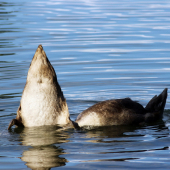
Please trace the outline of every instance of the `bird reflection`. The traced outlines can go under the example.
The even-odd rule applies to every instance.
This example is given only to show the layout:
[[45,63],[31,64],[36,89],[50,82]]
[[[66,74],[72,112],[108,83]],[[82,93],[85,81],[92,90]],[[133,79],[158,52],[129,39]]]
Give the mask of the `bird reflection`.
[[134,126],[108,126],[110,127],[105,127],[91,128],[90,130],[86,130],[86,136],[89,138],[100,137],[113,138],[126,136],[124,134],[127,132],[132,132],[136,130],[138,128]]
[[[25,128],[21,129],[16,127],[14,132],[19,134],[19,140],[21,144],[28,147],[28,149],[23,151],[21,159],[25,163],[27,167],[33,170],[50,170],[51,168],[63,166],[68,162],[64,157],[65,153],[63,147],[61,149],[62,143],[66,143],[70,144],[69,138],[73,142],[78,146],[80,143],[80,146],[85,145],[85,142],[90,142],[90,145],[94,147],[92,152],[90,146],[90,155],[94,151],[100,154],[99,158],[94,161],[125,161],[131,159],[138,159],[138,157],[134,157],[130,158],[128,156],[121,159],[111,159],[115,157],[113,156],[110,160],[109,156],[105,158],[106,154],[115,154],[128,153],[129,142],[138,143],[138,140],[141,141],[140,136],[145,136],[148,132],[155,138],[168,136],[170,132],[166,130],[168,129],[163,121],[159,121],[161,122],[149,125],[139,126],[121,126],[101,127],[90,129],[83,129],[77,132],[70,130],[72,131],[59,130],[57,126],[49,126],[29,128]],[[83,157],[78,157],[78,160],[84,161]],[[81,148],[83,154],[86,148],[85,148]],[[94,162],[93,158],[92,160],[84,160],[89,162],[90,161]],[[86,155],[89,151],[87,146]],[[78,150],[74,150],[74,152],[80,151],[79,148]],[[138,152],[144,151],[139,149]],[[100,156],[104,154],[104,158]],[[108,146],[108,147],[105,149],[105,146]],[[170,147],[166,147],[166,149]],[[164,131],[164,133],[161,132]]]
[[63,149],[58,148],[60,147],[50,146],[38,146],[40,147],[35,147],[31,148],[28,150],[23,152],[21,159],[22,161],[26,162],[27,167],[31,168],[33,170],[48,170],[53,167],[55,167],[64,166],[67,161],[65,158],[59,157],[63,152]]
[[[99,143],[114,143],[115,141],[118,142],[131,141],[133,137],[141,136],[145,136],[146,134],[147,133],[142,133],[143,131],[155,129],[157,130],[157,132],[164,130],[164,129],[167,130],[167,128],[164,122],[165,121],[160,120],[160,121],[155,123],[139,126],[117,126],[101,127],[88,129],[85,129],[86,132],[84,136],[85,138],[89,138],[88,142]],[[156,138],[166,137],[165,136],[165,134],[168,135],[170,134],[168,133],[164,133],[163,136],[160,133],[159,136],[154,136],[154,134],[152,135]]]
[[24,128],[21,130],[20,135],[20,140],[23,146],[32,146],[27,150],[23,151],[21,159],[22,161],[26,162],[27,167],[31,168],[33,170],[48,170],[54,167],[64,166],[67,161],[66,159],[61,156],[64,154],[64,150],[61,148],[54,145],[57,144],[67,142],[69,137],[68,133],[64,131],[56,131],[57,127],[55,126],[44,126],[44,127]]

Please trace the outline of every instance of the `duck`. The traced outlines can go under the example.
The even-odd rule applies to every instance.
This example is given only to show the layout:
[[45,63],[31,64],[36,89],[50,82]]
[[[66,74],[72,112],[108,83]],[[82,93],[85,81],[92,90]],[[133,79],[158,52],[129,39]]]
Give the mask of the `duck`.
[[93,105],[80,113],[75,121],[72,121],[70,118],[69,112],[66,100],[57,79],[57,76],[54,69],[41,45],[39,45],[36,51],[32,60],[28,71],[26,83],[24,88],[17,113],[16,118],[11,121],[8,127],[9,130],[13,125],[24,127],[28,127],[50,125],[56,125],[63,126],[66,128],[73,128],[78,129],[91,126],[95,127],[102,126],[125,125],[136,125],[146,123],[148,123],[162,119],[167,97],[168,93],[168,89],[166,87],[159,95],[155,95],[148,103],[144,108],[140,103],[129,98],[117,99],[106,100]]
[[75,122],[77,123],[79,127],[99,126],[103,126],[124,125],[141,125],[145,123],[149,123],[154,122],[160,119],[162,119],[165,106],[168,93],[167,94],[168,90],[166,87],[158,96],[156,95],[150,100],[146,106],[147,107],[143,107],[140,103],[129,98],[119,99],[113,99],[100,102],[97,103],[85,110],[81,113],[78,116]]
[[47,56],[43,49],[42,45],[39,45],[34,55],[32,60],[28,71],[26,83],[25,85],[17,112],[16,118],[11,121],[8,127],[9,130],[13,125],[25,127],[41,126],[46,125],[65,125],[70,123],[70,117],[68,108],[67,103],[57,79],[56,73]]

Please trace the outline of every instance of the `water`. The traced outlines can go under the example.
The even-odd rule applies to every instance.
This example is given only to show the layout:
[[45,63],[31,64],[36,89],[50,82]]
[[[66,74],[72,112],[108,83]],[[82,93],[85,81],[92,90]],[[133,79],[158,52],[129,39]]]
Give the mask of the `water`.
[[0,2],[0,119],[0,168],[5,170],[10,169],[58,169],[169,169],[170,165],[169,151],[170,131],[170,101],[168,97],[163,120],[149,125],[136,127],[130,126],[120,126],[77,131],[71,129],[62,131],[55,126],[32,128],[14,128],[10,131],[7,131],[8,124],[15,116],[26,80],[28,68],[36,49],[39,44],[42,44],[48,57],[55,69],[58,79],[68,103],[71,119],[74,121],[79,113],[99,101],[116,98],[130,97],[134,100],[137,100],[145,106],[150,99],[155,95],[160,93],[166,87],[170,87],[169,79],[170,71],[170,2],[167,0],[131,0],[114,1],[108,0],[104,1],[100,0],[81,0],[77,1],[69,0],[54,0],[44,1],[32,0],[28,1],[14,0]]

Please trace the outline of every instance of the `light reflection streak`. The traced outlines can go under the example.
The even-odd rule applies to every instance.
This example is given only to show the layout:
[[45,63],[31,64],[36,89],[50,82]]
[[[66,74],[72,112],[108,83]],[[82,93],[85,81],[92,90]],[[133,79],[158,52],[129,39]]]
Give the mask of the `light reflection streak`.
[[170,72],[170,69],[146,69],[148,70],[144,69],[107,69],[105,70],[99,70],[95,71],[97,70],[93,71],[95,70],[90,71],[86,71],[72,72],[68,71],[70,72],[57,72],[57,74],[69,74],[67,75],[74,74],[80,74],[80,75],[84,73],[96,73],[111,72],[127,72],[125,73],[130,72],[136,72],[140,73],[138,72],[145,73],[155,73],[160,72],[158,73],[162,72],[166,72],[164,73]]
[[100,80],[114,80],[118,79],[122,80],[126,79],[130,80],[131,79],[154,79],[158,77],[116,77],[114,78],[95,78],[93,79]]
[[[20,6],[7,6],[7,1],[4,9],[11,10],[9,14],[2,13],[2,17],[4,21],[1,25],[2,35],[1,49],[3,50],[2,60],[16,61],[13,63],[0,63],[5,66],[5,70],[1,69],[1,87],[2,95],[7,93],[15,94],[13,99],[7,98],[0,104],[8,109],[1,114],[11,117],[8,113],[15,112],[13,106],[18,106],[19,98],[15,92],[22,93],[27,71],[25,63],[29,64],[36,46],[40,43],[42,43],[59,76],[59,82],[66,98],[71,107],[72,111],[75,115],[80,111],[99,101],[116,98],[130,97],[145,104],[156,94],[169,85],[169,74],[170,70],[169,65],[170,59],[169,54],[170,34],[169,30],[170,12],[169,13],[170,3],[167,1],[127,1],[128,0],[117,1],[81,0],[77,1],[69,0],[52,0],[46,1],[42,0],[38,1],[23,1]],[[121,150],[120,158],[125,151],[130,151],[126,158],[131,158],[132,153],[139,160],[130,160],[122,161],[120,165],[120,159],[116,166],[120,166],[124,163],[141,161],[140,167],[144,169],[143,163],[152,163],[148,168],[152,169],[154,164],[161,163],[166,164],[167,154],[162,150],[159,151],[166,155],[156,157],[153,152],[148,157],[148,153],[140,150],[134,151],[134,141],[132,143],[128,142],[126,147],[121,146],[126,143],[123,141],[120,145],[113,141],[112,146],[106,145],[102,146],[102,141],[95,149],[106,153],[99,159],[99,154],[92,153],[91,148],[92,140],[86,145],[81,141],[80,137],[82,133],[74,133],[78,140],[68,141],[70,136],[58,136],[50,130],[42,132],[42,128],[35,133],[35,130],[30,133],[30,131],[25,132],[21,137],[21,141],[16,141],[16,145],[21,146],[21,144],[28,146],[32,145],[32,148],[21,152],[20,147],[17,151],[26,165],[31,168],[47,169],[67,164],[66,168],[72,167],[70,163],[92,161],[105,161],[106,166],[110,166],[108,161],[113,165],[117,160],[112,158],[115,154],[109,152],[116,149]],[[155,142],[149,143],[137,142],[137,148],[142,147],[148,149],[152,147],[160,149],[158,145],[165,146],[168,142],[157,140],[155,137]],[[63,148],[57,147],[53,144],[58,142],[68,142]],[[155,134],[160,137],[164,133],[164,129],[156,129]],[[83,146],[88,148],[81,148],[81,152],[72,148],[76,142],[77,147]],[[67,156],[68,161],[62,157],[65,150],[70,151]],[[73,109],[74,105],[69,103],[78,100],[77,109]],[[12,133],[12,141],[17,140],[17,136]],[[148,128],[146,133],[151,134],[150,128]],[[89,164],[83,164],[90,170]],[[9,158],[7,153],[7,158],[3,158],[6,162]],[[10,1],[14,4],[21,3],[18,1],[14,2]],[[112,140],[106,137],[103,141]],[[169,101],[165,107],[169,109]],[[88,156],[86,158],[82,157],[84,153]],[[101,136],[103,130],[96,137]],[[19,61],[21,66],[15,64]],[[163,135],[163,139],[169,139]],[[13,153],[8,150],[10,156]],[[19,158],[13,157],[13,161]],[[74,159],[76,155],[79,159]],[[10,56],[9,52],[14,54]],[[155,154],[160,152],[156,150]],[[144,138],[140,137],[139,141]],[[13,148],[12,144],[9,148]],[[98,166],[93,164],[93,167]],[[133,137],[134,140],[138,138]]]

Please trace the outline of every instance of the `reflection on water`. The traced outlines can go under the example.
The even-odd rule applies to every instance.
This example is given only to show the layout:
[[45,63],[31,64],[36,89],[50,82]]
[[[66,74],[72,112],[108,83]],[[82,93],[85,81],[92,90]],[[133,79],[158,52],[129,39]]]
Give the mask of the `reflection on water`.
[[139,128],[141,127],[131,126],[113,126],[111,127],[98,127],[97,129],[95,128],[90,130],[86,132],[86,137],[90,139],[91,138],[96,138],[100,136],[103,140],[102,141],[92,140],[95,142],[105,142],[106,137],[108,139],[110,138],[114,139],[118,137],[119,138],[126,137],[125,133],[131,132],[132,133]]
[[[99,137],[103,139],[99,141],[98,140],[94,140],[92,141],[98,143],[102,142],[107,143],[116,142],[125,142],[125,140],[130,142],[130,139],[132,139],[136,137],[143,137],[146,133],[145,134],[145,129],[150,128],[150,130],[155,130],[155,128],[157,132],[164,130],[168,130],[168,129],[165,125],[164,121],[160,120],[160,121],[153,123],[155,124],[151,124],[140,126],[120,126],[104,127],[100,127],[96,128],[86,131],[86,138],[97,138]],[[170,134],[168,133],[164,134],[163,135],[163,136],[158,135],[159,138],[164,137],[166,137]],[[156,138],[156,134],[152,136]]]
[[26,162],[27,167],[28,167],[34,170],[34,169],[39,170],[46,170],[51,168],[56,167],[64,166],[67,161],[65,158],[59,157],[62,153],[63,155],[62,149],[59,148],[54,146],[44,146],[42,147],[35,147],[31,148],[28,150],[23,152],[21,159],[22,161]]
[[64,157],[63,154],[64,154],[64,150],[60,147],[53,145],[54,144],[69,142],[68,137],[69,139],[69,137],[68,133],[59,131],[57,127],[55,126],[45,126],[45,127],[25,128],[18,131],[16,130],[20,128],[15,129],[15,133],[16,132],[20,134],[19,140],[20,140],[22,145],[27,146],[31,146],[28,150],[24,150],[22,154],[21,159],[22,161],[26,162],[27,167],[34,169],[45,170],[49,169],[53,167],[64,166],[67,161]]
[[33,146],[50,145],[56,143],[68,142],[69,135],[68,134],[61,131],[56,127],[50,126],[44,126],[46,127],[42,127],[24,128],[23,130],[20,134],[21,140],[23,145],[28,146]]
[[[160,121],[155,124],[144,126],[135,127],[131,126],[124,126],[102,127],[86,131],[86,132],[79,135],[79,143],[83,143],[85,142],[83,150],[81,147],[78,149],[80,156],[78,161],[79,163],[77,168],[83,167],[87,162],[105,162],[102,167],[100,163],[96,166],[101,168],[116,166],[122,169],[120,161],[125,162],[123,167],[130,166],[132,162],[137,163],[137,162],[144,163],[163,163],[167,164],[167,159],[161,154],[165,153],[169,153],[169,146],[168,142],[169,136],[169,131],[164,122],[165,121]],[[162,161],[155,162],[158,156]],[[142,170],[145,166],[144,164],[140,164]],[[134,164],[134,168],[132,164],[132,167],[135,169],[136,164]]]
[[69,0],[38,0],[23,1],[21,0],[9,0],[0,2],[0,107],[0,126],[1,130],[0,137],[0,169],[54,169],[59,166],[63,169],[147,169],[169,169],[169,141],[170,119],[169,112],[170,104],[168,96],[163,122],[157,122],[156,124],[139,127],[114,127],[77,131],[72,130],[68,131],[56,131],[57,127],[25,128],[21,130],[17,128],[10,132],[6,130],[11,119],[15,118],[21,95],[26,81],[27,72],[32,58],[38,45],[42,44],[57,74],[57,78],[67,100],[71,119],[74,121],[79,113],[99,101],[116,98],[130,97],[145,106],[150,99],[155,95],[159,94],[165,87],[169,87],[170,39],[170,2],[167,0],[126,0],[118,1],[108,0],[104,1],[100,0],[81,0],[77,1]]

